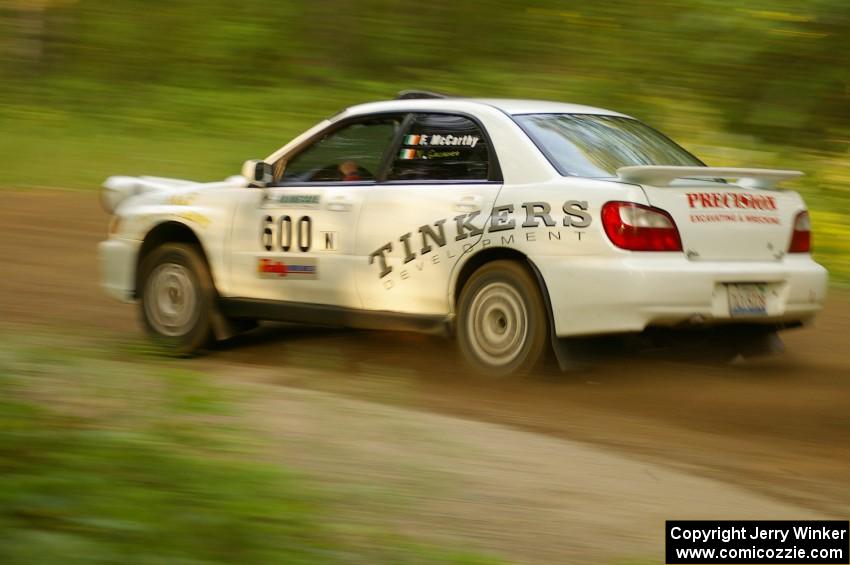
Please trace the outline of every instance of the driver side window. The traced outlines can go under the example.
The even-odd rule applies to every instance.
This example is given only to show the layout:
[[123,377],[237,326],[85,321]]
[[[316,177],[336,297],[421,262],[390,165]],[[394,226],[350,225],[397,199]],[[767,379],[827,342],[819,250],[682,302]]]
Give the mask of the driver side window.
[[386,150],[400,126],[400,120],[394,117],[381,117],[348,125],[329,133],[291,157],[282,159],[274,164],[275,184],[309,183],[314,182],[374,182]]

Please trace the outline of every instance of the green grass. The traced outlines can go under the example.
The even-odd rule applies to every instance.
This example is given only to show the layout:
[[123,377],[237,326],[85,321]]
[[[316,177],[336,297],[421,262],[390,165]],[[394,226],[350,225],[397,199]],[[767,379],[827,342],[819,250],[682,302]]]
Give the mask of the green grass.
[[261,434],[248,429],[242,421],[239,397],[196,374],[171,368],[147,354],[134,354],[126,348],[103,349],[89,345],[69,345],[58,337],[24,338],[7,333],[0,335],[0,543],[0,563],[18,563],[332,563],[492,563],[480,556],[425,546],[361,524],[340,524],[327,507],[328,493],[306,479],[280,466],[262,462],[268,448]]

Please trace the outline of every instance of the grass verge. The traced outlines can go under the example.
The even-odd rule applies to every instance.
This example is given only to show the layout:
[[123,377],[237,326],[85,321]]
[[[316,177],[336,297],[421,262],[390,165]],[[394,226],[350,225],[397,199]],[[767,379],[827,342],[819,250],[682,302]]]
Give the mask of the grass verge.
[[[25,338],[5,334],[0,345],[0,563],[178,562],[183,563],[444,563],[489,563],[494,561],[471,554],[424,546],[398,536],[353,524],[341,524],[329,517],[321,488],[281,466],[263,462],[265,446],[262,434],[247,428],[241,417],[239,397],[194,373],[174,369],[143,353],[112,352],[90,345],[70,346],[60,338]],[[352,537],[351,531],[369,532]]]

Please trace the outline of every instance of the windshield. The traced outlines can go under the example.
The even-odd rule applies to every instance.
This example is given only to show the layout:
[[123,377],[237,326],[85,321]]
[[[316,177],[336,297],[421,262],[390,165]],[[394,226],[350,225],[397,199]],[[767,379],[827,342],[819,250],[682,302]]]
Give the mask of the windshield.
[[561,174],[588,177],[615,177],[618,167],[638,165],[703,166],[702,162],[665,136],[636,120],[627,117],[583,114],[526,114],[513,117]]

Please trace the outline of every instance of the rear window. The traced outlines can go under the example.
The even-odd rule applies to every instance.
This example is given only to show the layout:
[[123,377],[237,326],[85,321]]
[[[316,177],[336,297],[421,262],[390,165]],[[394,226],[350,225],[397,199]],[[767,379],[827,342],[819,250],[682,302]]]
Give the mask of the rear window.
[[562,175],[604,178],[616,176],[616,171],[619,167],[639,165],[702,166],[702,162],[665,136],[639,121],[626,117],[583,114],[527,114],[513,117]]

